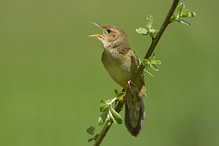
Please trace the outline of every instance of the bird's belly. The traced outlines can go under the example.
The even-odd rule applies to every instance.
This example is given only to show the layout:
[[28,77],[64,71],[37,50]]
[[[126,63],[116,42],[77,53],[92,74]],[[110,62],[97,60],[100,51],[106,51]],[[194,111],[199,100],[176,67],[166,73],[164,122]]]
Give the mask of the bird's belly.
[[118,57],[112,56],[110,56],[106,57],[106,56],[102,58],[102,61],[107,71],[115,82],[116,82],[124,88],[126,89],[127,88],[127,84],[129,80],[131,80],[132,77],[135,72],[135,69],[134,69],[130,59],[125,59],[122,57],[121,56],[117,58]]
[[132,76],[131,75],[130,69],[124,66],[121,66],[119,67],[115,65],[110,65],[112,66],[105,66],[106,69],[110,75],[113,79],[115,81],[124,88],[127,88],[127,84],[130,79],[131,81]]

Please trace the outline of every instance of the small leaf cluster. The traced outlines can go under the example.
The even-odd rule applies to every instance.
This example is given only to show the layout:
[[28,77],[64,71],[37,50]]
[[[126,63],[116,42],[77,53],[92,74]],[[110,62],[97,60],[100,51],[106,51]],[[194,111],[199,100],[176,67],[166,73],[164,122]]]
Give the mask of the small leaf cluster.
[[155,60],[155,55],[156,54],[152,53],[151,57],[147,58],[149,59],[144,59],[142,62],[142,66],[143,64],[146,68],[149,67],[151,68],[155,71],[159,71],[159,70],[158,66],[162,63],[161,62],[160,60]]
[[[125,92],[118,92],[116,89],[114,92],[115,98],[111,100],[108,100],[106,101],[102,99],[100,102],[100,112],[102,112],[102,114],[98,119],[98,123],[99,125],[103,125],[105,122],[107,126],[111,125],[113,123],[118,124],[122,124],[123,122],[123,120],[121,116],[114,110],[113,106],[112,106],[115,101],[121,101],[125,94]],[[93,137],[88,140],[88,142],[89,142],[93,140],[96,140],[99,135],[100,134],[95,134],[95,127],[91,126],[87,129],[87,133],[91,135]]]
[[88,142],[90,142],[94,140],[96,140],[99,135],[100,134],[95,134],[95,127],[91,126],[87,129],[87,133],[91,135],[93,137],[89,139]]
[[183,18],[191,18],[196,16],[196,13],[194,12],[189,12],[189,10],[184,7],[186,6],[182,3],[180,3],[176,9],[176,10],[175,14],[171,17],[170,22],[170,23],[172,22],[176,22],[188,25],[189,27],[190,23],[184,20]]
[[147,23],[146,28],[141,27],[137,29],[136,28],[136,32],[142,35],[148,35],[152,38],[154,38],[156,35],[158,30],[155,30],[152,25],[153,23],[153,17],[149,15],[147,18]]
[[122,117],[114,110],[113,106],[112,106],[115,101],[118,100],[120,101],[121,99],[125,94],[124,92],[119,92],[116,90],[114,91],[115,95],[115,98],[111,100],[108,100],[106,101],[102,99],[100,102],[100,112],[102,112],[101,116],[98,119],[98,123],[99,125],[103,125],[105,122],[107,125],[111,125],[113,123],[118,124],[122,124],[123,122]]
[[[161,62],[160,60],[155,60],[155,55],[153,52],[150,58],[149,56],[149,59],[144,59],[142,62],[139,57],[139,61],[140,63],[139,64],[143,63],[142,64],[144,67],[145,65],[145,68],[150,68],[155,71],[159,71],[159,70],[158,66],[162,63]],[[152,73],[151,73],[145,69],[144,69],[144,73],[146,73],[153,78],[155,78]]]

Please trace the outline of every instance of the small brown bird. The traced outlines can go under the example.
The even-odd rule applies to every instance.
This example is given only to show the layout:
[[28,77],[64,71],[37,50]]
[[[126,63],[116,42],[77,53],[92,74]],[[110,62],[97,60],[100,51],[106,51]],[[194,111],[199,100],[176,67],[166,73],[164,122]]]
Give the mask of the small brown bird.
[[[137,56],[133,50],[130,47],[127,36],[123,30],[113,25],[100,25],[93,23],[94,24],[103,30],[103,34],[93,35],[88,36],[91,37],[97,37],[102,43],[104,50],[102,54],[102,62],[107,71],[115,82],[116,82],[120,85],[126,90],[131,85],[127,83],[132,79],[136,72],[139,65],[139,61]],[[146,96],[145,91],[144,77],[141,77],[136,84],[133,84],[132,89],[130,96],[126,97],[125,102],[126,102],[125,111],[125,124],[130,133],[134,136],[137,136],[142,128],[145,116],[145,113],[143,99]]]

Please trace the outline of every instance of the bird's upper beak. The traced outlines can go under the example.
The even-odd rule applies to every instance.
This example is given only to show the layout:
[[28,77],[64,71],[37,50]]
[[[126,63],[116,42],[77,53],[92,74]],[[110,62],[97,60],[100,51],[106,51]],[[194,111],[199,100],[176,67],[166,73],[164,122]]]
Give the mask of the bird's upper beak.
[[97,24],[93,22],[90,22],[95,25],[101,29],[103,30],[103,34],[88,35],[90,36],[87,37],[93,37],[102,38],[104,34],[104,30],[105,31],[102,26]]

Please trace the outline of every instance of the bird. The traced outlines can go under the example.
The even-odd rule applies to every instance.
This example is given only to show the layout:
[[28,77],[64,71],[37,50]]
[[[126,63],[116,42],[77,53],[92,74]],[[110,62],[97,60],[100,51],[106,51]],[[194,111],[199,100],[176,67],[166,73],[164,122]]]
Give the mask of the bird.
[[127,91],[128,87],[131,91],[131,93],[127,95],[124,101],[125,103],[125,125],[132,136],[137,137],[142,128],[144,122],[145,114],[145,110],[143,100],[144,97],[146,97],[146,90],[145,86],[144,77],[142,76],[138,79],[136,83],[131,82],[131,80],[134,76],[137,71],[139,64],[139,59],[135,52],[131,48],[128,42],[128,38],[125,32],[120,28],[116,26],[112,25],[99,25],[93,22],[91,22],[95,25],[100,28],[103,32],[102,34],[91,35],[87,37],[95,37],[99,39],[104,49],[102,55],[102,62],[105,68],[113,80],[121,86],[122,86],[125,91]]

